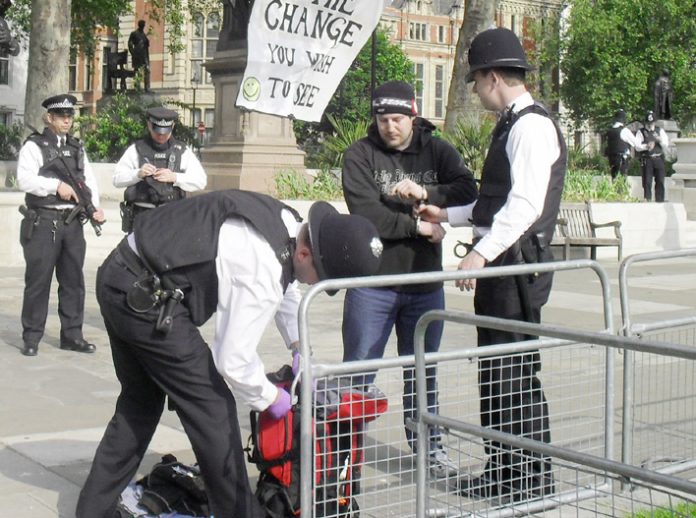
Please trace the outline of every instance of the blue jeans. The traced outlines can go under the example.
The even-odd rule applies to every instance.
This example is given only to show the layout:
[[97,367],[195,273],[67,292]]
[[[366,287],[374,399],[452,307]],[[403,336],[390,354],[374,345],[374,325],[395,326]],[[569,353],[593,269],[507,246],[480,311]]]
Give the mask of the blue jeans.
[[[344,348],[344,361],[353,361],[382,358],[392,329],[396,327],[397,339],[397,351],[399,356],[414,355],[414,332],[417,321],[425,312],[435,309],[444,309],[444,292],[442,288],[426,293],[403,293],[389,289],[355,288],[348,289],[345,296],[342,332]],[[414,369],[406,366],[403,370],[404,391],[403,396],[404,420],[415,417],[416,403]],[[425,352],[438,352],[443,331],[443,321],[437,321],[429,324],[425,337]],[[430,412],[437,412],[438,402],[436,367],[429,367],[426,372],[427,376],[427,403]],[[375,373],[353,377],[353,385],[369,385],[374,381]],[[439,447],[440,435],[439,430],[431,429],[430,451]],[[415,451],[415,434],[406,428],[406,436],[410,447]]]

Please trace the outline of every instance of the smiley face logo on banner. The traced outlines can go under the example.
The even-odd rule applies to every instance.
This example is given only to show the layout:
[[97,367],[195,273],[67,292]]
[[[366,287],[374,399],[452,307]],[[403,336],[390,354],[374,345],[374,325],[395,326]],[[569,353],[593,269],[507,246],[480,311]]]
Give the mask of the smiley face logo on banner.
[[253,102],[259,99],[261,87],[259,80],[254,77],[248,77],[244,82],[242,86],[242,93],[244,97],[247,101]]

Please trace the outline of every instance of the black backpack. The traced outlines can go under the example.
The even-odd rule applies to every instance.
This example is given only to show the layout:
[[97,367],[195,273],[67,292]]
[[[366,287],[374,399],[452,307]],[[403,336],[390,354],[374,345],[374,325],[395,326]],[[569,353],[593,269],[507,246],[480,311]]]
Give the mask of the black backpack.
[[[315,394],[320,422],[314,422],[315,462],[315,514],[317,518],[327,516],[346,518],[359,518],[359,508],[354,496],[360,493],[360,473],[363,460],[363,429],[365,423],[374,419],[387,410],[387,399],[381,392],[365,393],[347,388],[341,388],[338,380],[320,380]],[[257,498],[270,517],[281,518],[301,516],[300,502],[301,492],[300,469],[300,414],[302,410],[298,402],[284,418],[275,421],[267,412],[250,412],[251,433],[246,451],[250,462],[256,464],[260,472],[256,492]],[[278,386],[291,391],[293,376],[291,367],[286,365],[276,372],[268,375],[269,379]],[[300,395],[298,386],[295,394]]]

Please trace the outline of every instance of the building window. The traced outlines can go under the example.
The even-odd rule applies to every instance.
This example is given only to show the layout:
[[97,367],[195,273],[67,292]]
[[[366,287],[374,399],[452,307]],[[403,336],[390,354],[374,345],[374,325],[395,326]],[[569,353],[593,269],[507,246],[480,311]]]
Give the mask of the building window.
[[444,43],[445,41],[445,27],[443,26],[438,26],[438,43]]
[[517,25],[517,16],[515,15],[511,15],[511,22],[510,27],[511,31],[517,35],[518,34]]
[[9,56],[0,56],[0,85],[9,85]]
[[435,84],[434,97],[435,107],[434,118],[443,118],[444,114],[444,65],[435,65]]
[[203,62],[212,58],[216,48],[220,30],[220,17],[217,12],[209,13],[207,17],[200,13],[195,13],[192,20],[193,26],[191,45],[191,75],[200,78],[201,82],[209,85],[212,81],[209,73],[204,71],[202,66]]
[[86,61],[85,62],[85,91],[91,91],[93,87],[93,65],[92,60],[89,56],[85,56]]
[[69,64],[68,83],[68,87],[69,91],[77,91],[77,51],[75,47],[71,47],[69,55]]
[[12,112],[6,111],[0,111],[0,125],[4,125],[4,126],[8,127],[12,125]]
[[415,83],[416,97],[416,101],[419,115],[425,116],[424,115],[424,64],[423,63],[415,63],[414,66]]
[[426,41],[427,37],[426,28],[427,30],[426,23],[415,23],[411,22],[409,25],[409,38],[413,40]]

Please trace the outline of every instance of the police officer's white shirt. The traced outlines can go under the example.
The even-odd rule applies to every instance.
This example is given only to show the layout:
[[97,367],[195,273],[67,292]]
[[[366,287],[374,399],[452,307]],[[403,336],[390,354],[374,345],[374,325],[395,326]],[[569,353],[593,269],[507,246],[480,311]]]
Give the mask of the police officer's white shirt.
[[[656,132],[659,143],[662,149],[663,153],[667,153],[669,149],[669,139],[667,134],[662,127],[654,127],[652,130]],[[636,151],[647,151],[648,147],[644,140],[643,134],[640,130],[635,134],[636,143],[635,147]]]
[[630,129],[626,127],[620,122],[615,122],[612,126],[612,128],[623,127],[619,134],[620,139],[624,142],[630,146],[634,148],[636,147],[636,137]]
[[[218,302],[212,353],[217,368],[227,382],[235,396],[255,410],[263,410],[273,403],[277,395],[277,389],[266,377],[264,366],[256,349],[268,324],[273,319],[287,347],[299,339],[297,317],[301,295],[296,281],[291,284],[283,295],[281,282],[282,268],[270,245],[256,229],[241,217],[227,220],[222,226],[219,235],[216,263],[218,282]],[[300,225],[289,211],[283,210],[283,221],[291,237],[296,237]]]
[[[187,146],[182,154],[181,161],[181,172],[175,172],[176,176],[176,180],[173,185],[182,189],[183,191],[190,192],[201,190],[205,188],[207,183],[207,176],[200,162],[191,149]],[[138,153],[135,144],[131,144],[127,149],[116,165],[112,179],[114,187],[127,187],[135,184],[142,180],[138,175],[140,168],[140,162]]]
[[[25,192],[41,197],[45,197],[51,195],[57,195],[57,190],[61,180],[54,178],[43,177],[38,174],[40,169],[43,165],[43,156],[41,150],[37,144],[31,141],[27,141],[20,150],[17,165],[17,180],[19,189]],[[86,153],[84,155],[84,170],[85,182],[91,191],[93,205],[98,208],[100,205],[99,192],[96,179]],[[72,206],[71,204],[58,204],[55,208],[68,208]]]
[[[553,163],[560,157],[560,147],[555,127],[550,118],[534,113],[529,113],[517,121],[511,128],[505,149],[510,165],[512,187],[504,205],[495,215],[491,227],[473,227],[473,235],[482,238],[473,249],[488,261],[492,261],[516,242],[523,234],[540,216],[543,209]],[[476,202],[465,206],[447,208],[449,222],[452,226],[471,225],[472,212]],[[515,113],[533,104],[533,97],[526,92],[509,104]]]

